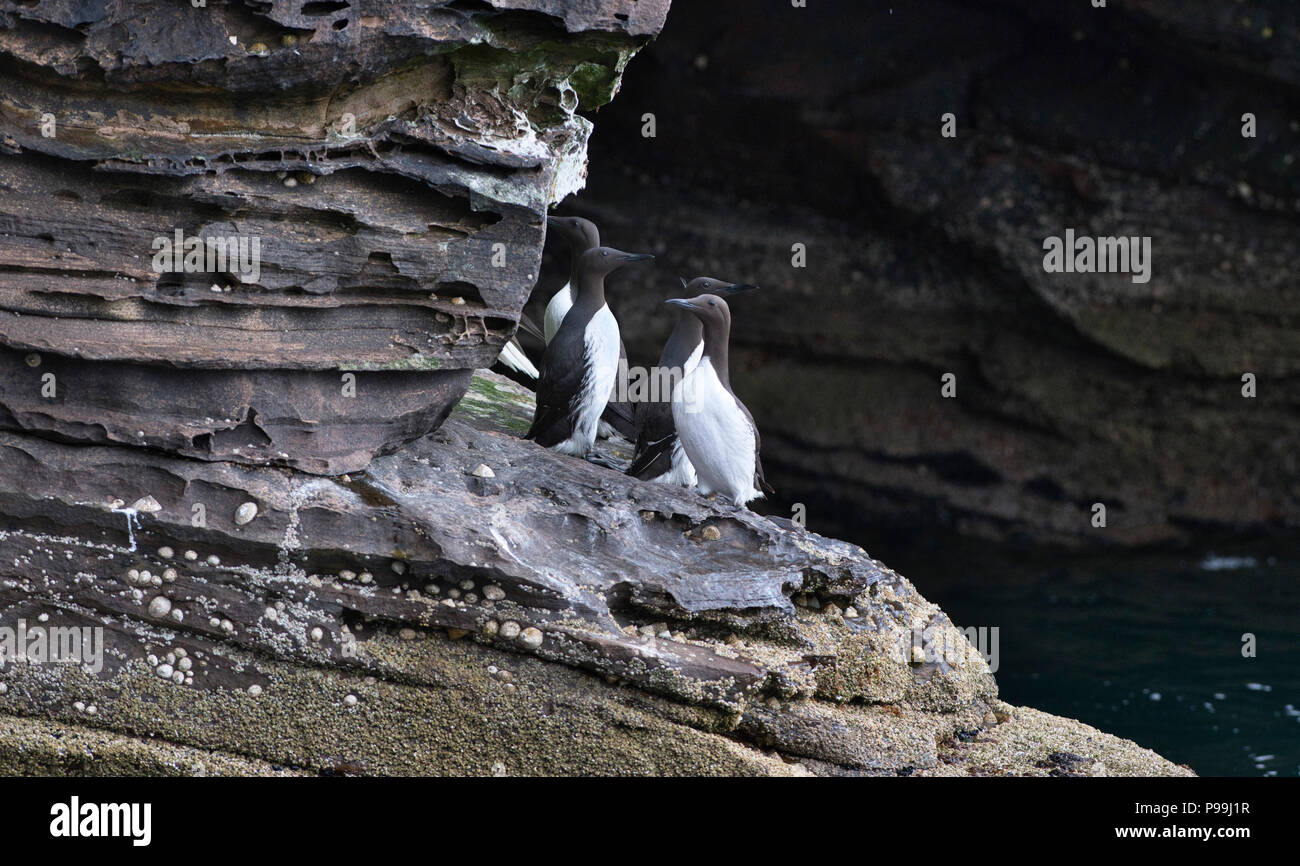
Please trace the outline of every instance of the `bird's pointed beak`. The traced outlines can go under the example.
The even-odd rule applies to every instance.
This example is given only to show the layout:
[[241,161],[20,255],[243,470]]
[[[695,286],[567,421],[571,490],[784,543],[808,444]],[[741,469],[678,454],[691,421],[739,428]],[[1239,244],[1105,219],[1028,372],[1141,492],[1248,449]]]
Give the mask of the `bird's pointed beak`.
[[690,310],[693,306],[689,300],[685,299],[668,299],[666,304],[675,306]]
[[654,256],[650,254],[639,254],[631,253],[629,254],[624,254],[623,261],[625,263],[630,263],[644,261],[650,261],[654,260]]
[[559,219],[556,217],[548,215],[546,219],[547,225],[550,228],[556,228],[559,224]]
[[744,284],[738,283],[730,285],[729,289],[731,293],[737,293],[754,290],[758,290],[759,286],[752,284]]

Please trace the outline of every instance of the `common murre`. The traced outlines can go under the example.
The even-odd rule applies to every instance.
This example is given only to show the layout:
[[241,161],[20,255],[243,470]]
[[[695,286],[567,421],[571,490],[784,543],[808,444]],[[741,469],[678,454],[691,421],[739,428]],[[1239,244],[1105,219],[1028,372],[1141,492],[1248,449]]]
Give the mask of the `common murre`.
[[[595,224],[584,218],[547,216],[548,229],[566,242],[570,252],[570,280],[548,301],[543,320],[544,341],[549,344],[557,333],[564,319],[576,300],[578,263],[583,253],[600,246],[600,234]],[[616,435],[632,438],[636,434],[631,405],[611,399],[598,425],[597,434],[600,438],[609,438]],[[626,361],[626,351],[620,338],[619,345],[620,361]]]
[[[549,344],[558,330],[561,322],[573,304],[575,291],[574,282],[578,259],[588,250],[600,246],[599,231],[593,223],[581,217],[565,217],[547,216],[548,231],[566,242],[570,252],[570,278],[552,297],[546,306],[541,334],[544,342]],[[498,357],[498,362],[533,379],[539,378],[539,371],[527,356],[517,339],[512,337]]]
[[[635,403],[636,444],[635,453],[627,474],[641,479],[690,487],[696,483],[696,473],[680,442],[673,418],[670,394],[653,394],[651,399]],[[655,373],[656,381],[676,384],[694,369],[701,356],[703,348],[703,326],[700,318],[684,309],[679,309],[676,323],[662,351]],[[709,293],[722,297],[757,288],[752,284],[731,283],[708,277],[699,277],[687,283],[683,278],[682,283],[688,297]]]
[[547,216],[548,231],[553,232],[567,243],[570,253],[570,279],[552,297],[546,306],[543,323],[544,340],[548,345],[557,333],[563,320],[575,302],[578,265],[581,256],[589,250],[600,246],[600,234],[594,223],[581,217],[565,217]]
[[698,489],[704,494],[717,493],[738,508],[772,490],[765,482],[761,465],[759,433],[749,411],[732,392],[729,378],[728,347],[731,316],[726,302],[715,294],[704,294],[691,299],[671,299],[668,304],[680,307],[699,318],[703,327],[703,352],[692,370],[673,389],[672,412],[679,439],[696,472]]
[[607,247],[598,247],[581,254],[575,276],[575,301],[544,353],[538,383],[534,419],[525,437],[566,454],[585,457],[594,443],[598,421],[610,398],[619,367],[620,339],[618,325],[606,302],[604,282],[606,275],[626,264],[654,259],[652,255],[627,253]]

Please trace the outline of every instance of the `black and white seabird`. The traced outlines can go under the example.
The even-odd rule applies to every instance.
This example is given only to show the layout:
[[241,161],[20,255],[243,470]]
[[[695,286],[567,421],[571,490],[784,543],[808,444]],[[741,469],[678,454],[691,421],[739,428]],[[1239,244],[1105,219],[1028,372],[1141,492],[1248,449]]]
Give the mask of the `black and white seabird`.
[[[544,314],[543,329],[545,341],[548,345],[557,333],[565,317],[575,302],[578,263],[583,253],[600,246],[599,230],[592,221],[579,217],[567,217],[547,216],[548,231],[567,242],[570,252],[570,280],[549,300]],[[628,402],[615,400],[613,391],[598,426],[598,437],[605,438],[620,435],[630,438],[635,437],[635,425],[632,406]],[[621,339],[619,345],[620,360],[626,360],[626,351]]]
[[536,396],[536,409],[532,424],[525,437],[566,454],[586,456],[595,441],[598,421],[609,400],[618,372],[621,342],[617,322],[606,303],[604,281],[606,275],[626,264],[654,259],[652,255],[627,253],[606,247],[598,247],[581,254],[574,277],[575,300],[543,355]]
[[[636,449],[627,474],[645,480],[690,487],[696,484],[696,473],[680,442],[672,415],[671,394],[651,394],[655,398],[635,403]],[[703,327],[700,318],[683,309],[678,311],[677,321],[662,351],[653,379],[656,385],[679,382],[694,369],[701,356],[703,348]],[[758,287],[749,284],[731,283],[708,277],[699,277],[690,282],[682,281],[688,297],[708,293],[724,297]]]
[[570,249],[570,279],[549,301],[544,314],[543,331],[546,344],[550,343],[558,331],[562,322],[576,299],[576,283],[579,260],[584,253],[600,246],[600,236],[597,227],[590,221],[580,217],[565,217],[547,216],[548,230],[565,241]]
[[732,392],[729,379],[728,348],[731,317],[726,301],[715,294],[703,294],[691,299],[673,299],[666,303],[682,308],[698,318],[703,326],[702,354],[694,367],[673,389],[672,402],[673,419],[682,445],[696,472],[698,490],[707,495],[715,492],[738,508],[772,490],[763,477],[760,455],[760,437],[750,412]]
[[[547,304],[540,336],[544,343],[549,343],[557,331],[565,315],[572,306],[574,297],[574,275],[579,257],[588,250],[600,246],[599,232],[596,226],[588,220],[578,217],[565,217],[547,216],[548,233],[565,241],[570,251],[570,278],[559,291],[555,293]],[[512,338],[504,347],[498,358],[498,362],[532,379],[538,379],[539,371],[527,356],[516,338]]]

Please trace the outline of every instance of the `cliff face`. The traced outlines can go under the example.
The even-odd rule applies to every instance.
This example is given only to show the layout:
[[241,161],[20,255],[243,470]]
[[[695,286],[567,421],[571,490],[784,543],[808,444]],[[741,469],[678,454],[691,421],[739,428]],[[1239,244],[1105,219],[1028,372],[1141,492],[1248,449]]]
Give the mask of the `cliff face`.
[[471,369],[490,365],[511,333],[537,276],[547,207],[582,186],[590,122],[580,116],[611,99],[628,58],[663,24],[668,2],[617,0],[573,6],[541,0],[330,3],[271,2],[107,4],[52,0],[40,4],[0,2],[0,427],[67,441],[128,444],[196,458],[337,472],[363,467],[373,455],[435,429],[466,389]]
[[[1070,546],[1169,544],[1230,532],[1291,533],[1300,525],[1300,331],[1296,328],[1299,172],[1300,40],[1294,4],[1279,0],[1091,5],[936,0],[867,10],[848,0],[755,15],[739,0],[676,8],[664,36],[641,56],[594,138],[592,186],[572,207],[595,218],[612,243],[659,254],[655,272],[622,274],[612,296],[634,360],[656,357],[672,321],[661,312],[680,275],[708,274],[763,286],[734,304],[733,381],[762,428],[767,474],[786,501],[806,504],[811,527],[864,539],[918,530]],[[1080,235],[1151,237],[1151,280],[1135,283],[1128,274],[1045,273],[1043,240],[1071,229]],[[1093,503],[1107,506],[1106,529],[1091,525]],[[806,246],[806,268],[792,268],[793,244]],[[941,376],[955,375],[955,398],[941,396]],[[641,136],[647,111],[657,117],[655,138]],[[1243,375],[1254,376],[1257,397],[1243,397]],[[1243,114],[1253,115],[1255,137],[1243,137]],[[940,134],[950,112],[956,137]]]
[[[651,484],[546,451],[517,438],[531,411],[531,397],[505,380],[483,373],[442,429],[360,472],[327,479],[285,469],[161,457],[123,446],[77,446],[0,433],[5,479],[0,505],[9,525],[0,535],[0,622],[38,627],[103,626],[105,650],[98,670],[59,664],[12,664],[0,673],[0,769],[13,772],[135,771],[500,774],[1177,774],[1185,771],[1147,751],[1079,724],[1000,703],[987,663],[945,616],[907,581],[851,545],[814,535],[788,522],[720,509],[692,493]],[[205,525],[194,525],[194,504],[204,504]]]
[[[0,5],[0,144],[0,648],[0,771],[25,773],[872,774],[1175,774],[1187,772],[1145,750],[1078,724],[1000,703],[989,667],[938,607],[857,547],[811,533],[787,520],[721,510],[692,493],[641,482],[522,442],[532,398],[505,380],[472,371],[494,360],[538,274],[546,207],[581,185],[590,123],[574,112],[607,103],[632,52],[662,25],[668,4],[651,0],[315,3],[272,2],[204,6],[62,2]],[[216,272],[154,265],[176,237],[259,239],[256,258]],[[81,640],[79,665],[33,655],[66,648]]]

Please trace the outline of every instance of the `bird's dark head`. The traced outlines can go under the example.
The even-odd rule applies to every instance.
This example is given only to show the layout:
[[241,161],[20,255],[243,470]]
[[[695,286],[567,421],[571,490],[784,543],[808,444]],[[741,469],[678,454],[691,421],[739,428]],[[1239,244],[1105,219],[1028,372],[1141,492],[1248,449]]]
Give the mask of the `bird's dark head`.
[[731,318],[728,306],[723,298],[715,294],[702,294],[693,298],[687,299],[670,299],[667,303],[683,309],[697,317],[707,330],[714,329],[720,334],[726,334],[730,330]]
[[602,277],[627,264],[643,261],[653,260],[654,255],[628,253],[609,247],[597,247],[587,251],[581,255],[578,264],[581,272],[585,275]]
[[682,280],[684,288],[688,295],[695,296],[705,294],[711,294],[721,297],[727,297],[739,293],[756,289],[759,287],[753,284],[733,283],[710,277],[698,277],[688,282]]
[[600,246],[600,239],[599,232],[595,224],[584,218],[572,216],[547,216],[548,231],[564,240],[569,246],[574,255],[580,255],[586,251]]

